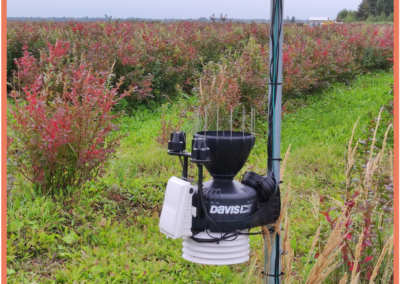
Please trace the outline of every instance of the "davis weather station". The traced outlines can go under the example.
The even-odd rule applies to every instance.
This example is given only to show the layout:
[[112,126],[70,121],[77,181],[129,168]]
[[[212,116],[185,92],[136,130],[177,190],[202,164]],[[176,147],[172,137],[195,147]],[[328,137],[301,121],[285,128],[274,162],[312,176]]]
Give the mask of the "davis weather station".
[[[193,136],[190,153],[187,149],[185,132],[172,132],[167,154],[180,158],[182,166],[182,177],[170,177],[167,186],[160,221],[160,230],[168,237],[175,239],[183,238],[182,257],[190,262],[207,265],[232,265],[248,261],[250,251],[249,236],[264,233],[250,230],[258,227],[267,226],[267,236],[263,239],[270,242],[270,246],[265,245],[265,261],[264,274],[265,283],[281,283],[282,276],[280,258],[282,253],[280,235],[274,232],[275,224],[281,212],[280,188],[280,162],[282,75],[283,11],[283,0],[271,0],[270,50],[268,115],[267,174],[263,175],[253,172],[247,171],[240,181],[233,180],[245,164],[255,144],[253,110],[251,117],[251,132],[245,132],[244,123],[241,131],[232,131],[232,129],[216,130],[207,129],[196,132]],[[189,162],[197,164],[197,180],[188,179]],[[203,181],[204,166],[212,176],[212,180]]]

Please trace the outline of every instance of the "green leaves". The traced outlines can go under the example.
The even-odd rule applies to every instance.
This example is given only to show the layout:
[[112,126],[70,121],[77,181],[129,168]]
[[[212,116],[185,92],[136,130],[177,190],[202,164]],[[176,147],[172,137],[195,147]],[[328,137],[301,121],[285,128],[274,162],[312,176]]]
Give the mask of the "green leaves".
[[15,270],[11,269],[8,269],[7,267],[7,276],[14,274],[15,274]]
[[79,237],[75,234],[77,233],[73,232],[63,237],[62,239],[65,243],[70,244],[74,243],[75,241],[79,239]]

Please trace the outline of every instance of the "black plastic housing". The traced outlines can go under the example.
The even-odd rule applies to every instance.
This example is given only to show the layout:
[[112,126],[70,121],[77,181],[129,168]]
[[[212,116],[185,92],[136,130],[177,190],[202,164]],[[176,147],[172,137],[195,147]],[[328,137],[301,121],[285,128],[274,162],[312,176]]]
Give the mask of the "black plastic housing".
[[186,150],[186,133],[182,132],[175,132],[170,134],[170,140],[168,143],[168,150],[172,152],[184,152],[182,151]]
[[208,163],[210,159],[210,150],[207,146],[207,140],[201,137],[195,137],[192,141],[192,146],[191,161],[197,163],[203,163],[207,162]]
[[206,144],[210,151],[210,162],[204,165],[212,177],[219,179],[233,179],[245,164],[254,146],[255,140],[254,135],[245,132],[215,131],[209,131],[205,132],[199,132],[194,135],[195,138],[202,138],[206,140]]
[[[233,180],[233,179],[245,164],[255,143],[255,137],[249,133],[224,131],[208,131],[195,133],[192,143],[192,154],[185,151],[186,134],[182,132],[171,133],[171,140],[168,145],[168,154],[184,157],[182,176],[187,178],[187,160],[190,156],[190,161],[198,164],[199,171],[198,186],[202,188],[205,206],[208,214],[218,227],[209,220],[204,212],[197,185],[192,200],[192,206],[196,207],[196,217],[192,217],[192,231],[203,230],[222,231],[226,232],[247,229],[275,223],[279,217],[281,204],[279,187],[274,195],[266,203],[261,203],[262,200],[258,194],[257,189]],[[203,164],[214,178],[203,183]]]
[[[280,192],[279,188],[277,192],[267,203],[257,205],[257,210],[250,215],[244,216],[239,216],[244,218],[239,219],[232,216],[229,218],[216,218],[215,215],[210,215],[216,222],[218,228],[213,225],[213,223],[208,220],[202,212],[201,208],[197,208],[197,217],[192,217],[192,230],[196,231],[199,230],[205,230],[218,231],[220,230],[224,232],[249,229],[270,224],[276,223],[279,217],[281,205]],[[192,206],[198,206],[198,192],[196,191],[194,192]]]
[[213,179],[204,183],[203,188],[205,204],[209,215],[216,221],[233,220],[239,220],[251,215],[257,211],[257,202],[258,198],[256,190],[237,181],[224,179],[218,180]]
[[192,230],[198,230],[231,231],[249,229],[256,227],[274,223],[277,221],[280,213],[280,193],[278,189],[275,195],[265,203],[261,204],[260,199],[255,188],[250,187],[233,179],[242,168],[246,162],[255,143],[255,136],[249,133],[224,131],[209,131],[205,132],[199,132],[194,135],[195,139],[205,139],[207,148],[209,148],[210,158],[209,162],[204,164],[208,171],[213,176],[213,180],[204,182],[203,189],[205,206],[208,214],[219,228],[209,221],[204,213],[201,205],[198,191],[196,190],[193,196],[192,205],[197,208],[196,213],[196,217],[192,217]]

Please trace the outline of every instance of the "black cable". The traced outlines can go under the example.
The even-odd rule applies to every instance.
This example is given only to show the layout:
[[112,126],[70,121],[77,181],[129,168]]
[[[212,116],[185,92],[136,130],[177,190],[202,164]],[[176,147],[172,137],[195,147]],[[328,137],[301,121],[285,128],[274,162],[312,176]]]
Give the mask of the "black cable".
[[[198,183],[194,180],[189,178],[181,178],[184,180],[189,181],[195,183],[198,187],[198,192],[201,202],[204,213],[209,221],[211,221],[221,234],[221,238],[216,238],[212,236],[205,230],[208,235],[212,238],[211,241],[214,242],[218,242],[218,241],[223,239],[222,231],[219,228],[213,219],[209,216],[205,206],[204,197],[204,195],[202,189],[202,182]],[[191,238],[197,242],[204,242],[207,240],[211,240],[209,239],[201,239],[193,237],[195,235],[202,231],[198,231],[196,234],[195,232]],[[203,166],[199,165],[199,182],[200,180],[200,176],[202,176],[202,171],[200,171],[200,167],[202,167]]]
[[221,241],[232,241],[236,240],[239,235],[253,235],[264,234],[263,232],[249,233],[243,233],[239,231],[232,231],[223,233],[213,219],[208,214],[208,212],[205,206],[203,188],[202,181],[201,183],[202,177],[202,165],[199,165],[199,180],[200,182],[198,183],[192,179],[186,178],[181,178],[184,180],[196,183],[198,187],[198,193],[201,200],[202,208],[209,222],[210,220],[220,233],[222,237],[218,238],[211,236],[208,230],[204,230],[211,239],[207,239],[197,238],[194,236],[203,231],[198,231],[194,232],[190,239],[192,239],[197,242],[202,243],[218,243]]
[[[217,228],[221,235],[221,239],[222,237],[222,232],[218,226],[215,222],[208,214],[208,212],[206,208],[205,203],[203,189],[202,178],[203,180],[202,174],[203,176],[203,165],[198,164],[198,181],[199,179],[198,187],[198,191],[201,202],[202,208],[206,216],[208,221],[211,221],[216,228]],[[213,239],[219,239],[212,236],[205,230],[209,237]],[[208,228],[208,223],[207,226]]]
[[[279,234],[276,234],[276,238],[275,243],[276,250],[275,265],[275,275],[279,275],[279,261],[280,259],[279,252],[280,254],[279,249]],[[279,278],[275,278],[275,282],[279,283]]]
[[[267,202],[275,195],[276,181],[274,177],[262,176],[248,170],[245,174],[242,180],[242,183],[251,187],[257,190],[260,197],[260,202]],[[208,213],[205,206],[204,199],[204,195],[202,185],[198,185],[198,190],[201,200],[202,207],[208,220],[212,222],[213,224],[221,234],[221,237],[218,238],[210,235],[209,230],[204,230],[211,239],[203,239],[194,237],[202,230],[195,232],[191,238],[195,241],[201,243],[213,243],[223,241],[232,241],[236,240],[239,235],[253,235],[264,234],[263,232],[251,233],[243,233],[239,231],[233,231],[222,233],[218,226]]]
[[267,176],[263,176],[251,171],[247,171],[244,175],[242,180],[241,182],[246,185],[256,190],[258,194],[260,203],[264,203],[270,200],[274,195],[277,185],[276,180],[272,172],[271,177]]
[[279,273],[281,274],[275,275],[268,274],[263,271],[262,270],[261,274],[271,277],[279,277],[283,275],[285,275],[285,273],[283,272]]
[[184,167],[182,160],[182,157],[180,156],[178,156],[182,167],[183,169]]
[[[211,239],[204,239],[193,237],[197,234],[202,231],[195,232],[191,238],[192,239],[197,242],[201,243],[202,242],[218,242],[224,240],[229,240],[227,239],[233,236],[227,234],[232,233],[230,232],[226,233],[223,235],[222,231],[220,229],[213,219],[209,216],[205,206],[203,188],[201,180],[202,180],[202,165],[198,165],[199,169],[199,183],[192,179],[186,178],[182,178],[182,179],[187,181],[194,182],[198,187],[198,193],[200,198],[203,211],[207,218],[207,219],[209,223],[210,220],[220,233],[222,237],[218,238],[211,236],[207,230],[208,229],[204,230]],[[235,240],[238,237],[236,236]],[[207,226],[208,228],[208,223]]]
[[194,232],[192,237],[190,238],[197,242],[202,243],[213,243],[221,241],[232,241],[236,240],[238,236],[243,235],[247,236],[254,235],[264,234],[264,232],[248,233],[243,233],[239,231],[232,231],[224,233],[221,237],[222,238],[217,238],[213,237],[212,239],[206,239],[198,238],[194,237],[194,236],[203,231],[198,231]]

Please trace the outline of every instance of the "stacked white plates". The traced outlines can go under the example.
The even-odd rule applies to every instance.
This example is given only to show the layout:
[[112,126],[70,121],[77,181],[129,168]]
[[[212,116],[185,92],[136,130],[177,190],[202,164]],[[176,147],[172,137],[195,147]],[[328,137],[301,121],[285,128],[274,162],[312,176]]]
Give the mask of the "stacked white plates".
[[[249,237],[245,235],[239,235],[235,240],[221,241],[217,244],[216,242],[210,243],[196,242],[188,237],[184,237],[183,248],[183,253],[182,257],[190,262],[209,265],[231,265],[245,262],[249,260],[249,247],[250,249],[249,241]],[[221,237],[220,233],[202,232],[194,236],[197,238],[202,239],[212,239],[209,235],[215,238]],[[243,233],[247,232],[245,229]]]

